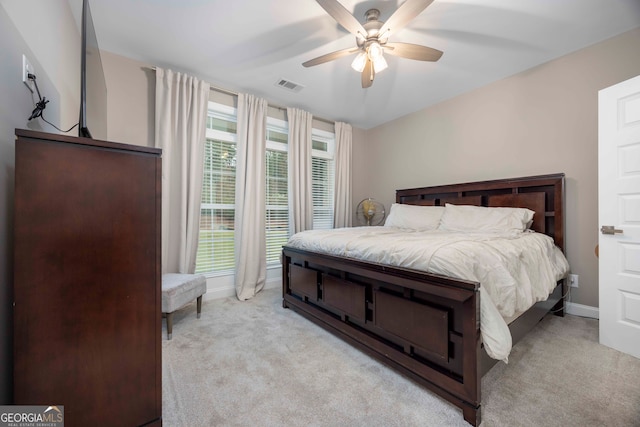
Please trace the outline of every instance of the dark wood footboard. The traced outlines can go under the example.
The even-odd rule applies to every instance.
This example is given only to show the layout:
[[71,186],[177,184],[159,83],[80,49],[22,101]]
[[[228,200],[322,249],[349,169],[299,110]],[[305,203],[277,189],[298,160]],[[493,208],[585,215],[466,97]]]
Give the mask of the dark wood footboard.
[[421,272],[314,253],[286,247],[283,251],[283,306],[294,310],[310,320],[329,330],[375,358],[413,379],[462,409],[465,420],[474,425],[480,424],[480,386],[480,301],[479,284]]

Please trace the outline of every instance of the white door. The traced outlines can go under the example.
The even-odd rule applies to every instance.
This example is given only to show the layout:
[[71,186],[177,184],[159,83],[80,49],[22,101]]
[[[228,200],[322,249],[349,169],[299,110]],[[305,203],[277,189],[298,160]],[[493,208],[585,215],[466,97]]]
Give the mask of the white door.
[[599,225],[600,229],[599,248],[599,287],[600,343],[640,358],[640,76],[599,91]]

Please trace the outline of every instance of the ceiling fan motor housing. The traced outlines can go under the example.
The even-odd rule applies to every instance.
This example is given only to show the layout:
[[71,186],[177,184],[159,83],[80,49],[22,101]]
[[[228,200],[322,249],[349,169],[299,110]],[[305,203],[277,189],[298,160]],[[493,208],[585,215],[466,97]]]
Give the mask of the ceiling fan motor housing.
[[365,14],[366,22],[362,25],[367,32],[366,39],[356,35],[356,42],[359,48],[366,50],[372,42],[377,42],[382,45],[388,41],[388,37],[379,38],[379,31],[383,24],[384,23],[378,20],[380,13],[378,9],[369,9]]

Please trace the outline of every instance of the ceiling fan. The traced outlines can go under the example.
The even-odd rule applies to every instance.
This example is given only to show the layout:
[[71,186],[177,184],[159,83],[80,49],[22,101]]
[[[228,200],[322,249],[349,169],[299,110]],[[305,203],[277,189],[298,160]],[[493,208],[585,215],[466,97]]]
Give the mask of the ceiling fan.
[[415,60],[428,61],[436,61],[442,56],[443,52],[429,47],[414,44],[388,41],[389,36],[402,28],[431,4],[434,0],[406,0],[384,23],[378,20],[380,13],[378,9],[369,9],[365,14],[366,23],[362,24],[343,6],[336,0],[316,0],[338,23],[350,32],[355,35],[357,47],[344,49],[323,55],[303,63],[303,67],[310,67],[334,60],[354,53],[358,53],[352,64],[352,68],[361,73],[361,81],[363,89],[372,86],[375,74],[388,67],[383,53]]

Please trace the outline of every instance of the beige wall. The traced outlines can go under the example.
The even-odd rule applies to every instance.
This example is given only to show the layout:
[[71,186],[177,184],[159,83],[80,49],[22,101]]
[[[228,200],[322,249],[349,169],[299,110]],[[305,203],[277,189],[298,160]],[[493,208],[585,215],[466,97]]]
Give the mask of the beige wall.
[[[20,34],[32,52],[29,61],[39,63],[37,68],[34,63],[36,77],[43,96],[50,100],[44,112],[45,118],[65,130],[78,123],[79,111],[80,87],[80,64],[81,42],[79,29],[74,19],[72,11],[67,1],[35,0],[25,1],[10,0],[2,2],[2,6]],[[50,78],[57,92],[57,96],[42,90],[40,80],[43,73]],[[60,121],[52,121],[47,113],[54,102],[59,105],[60,113]],[[54,129],[45,125],[43,130],[53,133],[59,133]],[[68,134],[77,136],[77,128]]]
[[572,291],[571,302],[598,307],[598,269],[594,249],[598,242],[597,153],[597,98],[599,90],[640,74],[640,28],[629,32],[436,105],[372,129],[354,134],[354,202],[365,197],[375,197],[388,207],[395,200],[395,189],[562,172],[566,173],[566,231],[567,255],[574,273],[580,275],[580,287]]
[[101,57],[104,71],[107,90],[107,134],[110,141],[153,147],[154,142],[155,100],[155,74],[150,65],[102,50]]

